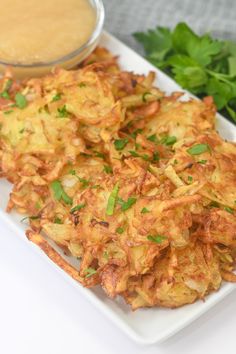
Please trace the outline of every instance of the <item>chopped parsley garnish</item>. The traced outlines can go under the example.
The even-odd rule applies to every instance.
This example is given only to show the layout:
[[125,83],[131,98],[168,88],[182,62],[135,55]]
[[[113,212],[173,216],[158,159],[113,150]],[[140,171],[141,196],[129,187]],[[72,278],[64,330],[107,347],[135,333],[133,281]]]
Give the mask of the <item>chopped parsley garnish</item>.
[[147,238],[148,240],[156,243],[161,244],[165,239],[166,241],[167,237],[160,235],[148,235]]
[[208,144],[197,144],[191,147],[192,148],[187,149],[187,152],[191,155],[199,155],[205,152],[209,151],[209,149],[210,149]]
[[152,161],[155,162],[159,161],[160,159],[159,153],[157,151],[153,153],[153,157]]
[[58,113],[58,117],[63,118],[65,118],[69,116],[69,113],[66,108],[66,105],[62,106],[62,107],[57,109]]
[[148,213],[151,211],[145,207],[143,209],[142,207],[141,213],[143,214]]
[[8,92],[6,91],[4,91],[0,94],[2,98],[6,99],[10,99],[10,96]]
[[41,205],[39,201],[38,200],[35,204],[35,208],[37,209],[41,209]]
[[113,170],[111,166],[105,165],[104,166],[104,170],[103,171],[108,174],[112,174],[113,172]]
[[149,155],[145,154],[140,154],[133,150],[130,150],[129,152],[133,157],[137,157],[141,158],[146,161],[149,161]]
[[137,199],[138,198],[133,197],[129,197],[127,201],[125,201],[121,198],[118,198],[118,202],[121,206],[121,210],[124,211],[128,210],[128,209],[136,203]]
[[200,160],[196,163],[202,164],[206,164],[207,162],[207,160]]
[[81,82],[77,85],[81,88],[87,87],[85,86],[87,85],[83,82]]
[[14,111],[12,110],[8,110],[3,112],[5,113],[3,114],[7,115],[12,113]]
[[123,150],[128,143],[130,141],[126,138],[122,139],[118,139],[114,141],[114,145],[116,150],[119,151]]
[[16,92],[15,98],[15,102],[17,107],[21,109],[24,109],[27,105],[27,101],[24,95],[19,92],[17,94]]
[[193,181],[193,177],[192,176],[188,176],[188,181],[191,182]]
[[164,145],[170,146],[174,144],[175,142],[176,144],[177,138],[174,136],[164,136],[166,137],[162,137],[160,141],[161,144],[166,144]]
[[61,95],[62,94],[58,93],[52,98],[52,102],[55,102],[60,100],[61,99]]
[[23,133],[25,129],[23,127],[19,132],[21,135]]
[[225,209],[224,210],[228,212],[229,213],[234,214],[234,210],[231,208],[227,206],[223,208]]
[[85,269],[86,274],[85,278],[88,278],[97,273],[97,272],[94,268],[88,267],[90,268]]
[[57,224],[63,224],[63,222],[59,217],[55,217],[54,219],[54,223]]
[[54,198],[59,201],[62,199],[66,204],[71,205],[72,205],[72,199],[68,196],[64,190],[60,181],[58,180],[56,180],[52,182],[51,185],[52,191],[53,189]]
[[210,208],[214,207],[218,208],[219,207],[219,203],[215,201],[211,201],[209,205]]
[[147,96],[149,95],[153,95],[149,92],[145,92],[142,96],[142,101],[146,103],[147,101]]
[[121,234],[124,232],[124,228],[120,227],[119,227],[116,229],[116,233]]
[[69,174],[73,175],[77,177],[80,183],[82,183],[82,187],[85,188],[87,188],[88,187],[90,182],[88,181],[90,180],[87,180],[78,176],[75,170],[71,170],[70,169]]
[[137,135],[142,133],[143,131],[143,129],[137,129],[131,133],[130,136],[134,139],[136,139]]
[[73,214],[75,212],[80,210],[86,206],[86,204],[84,203],[82,204],[77,205],[70,210],[70,213]]
[[96,157],[104,159],[105,157],[106,156],[102,153],[97,151],[94,151]]
[[119,182],[117,182],[109,196],[106,210],[106,214],[110,216],[113,215],[116,203],[117,202],[117,198],[119,190]]
[[4,91],[7,91],[11,88],[13,81],[12,79],[8,79],[5,84]]
[[109,257],[109,255],[108,251],[104,251],[103,256],[107,261]]
[[147,140],[148,140],[155,143],[158,143],[158,139],[156,135],[157,134],[154,134],[149,136],[148,135]]

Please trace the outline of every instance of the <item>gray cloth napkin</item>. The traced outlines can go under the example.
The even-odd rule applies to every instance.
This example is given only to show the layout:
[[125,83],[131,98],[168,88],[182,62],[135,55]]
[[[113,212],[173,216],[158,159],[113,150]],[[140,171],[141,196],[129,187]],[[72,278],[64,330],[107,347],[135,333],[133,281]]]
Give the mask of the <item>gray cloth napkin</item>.
[[189,26],[199,33],[210,32],[214,37],[231,39],[236,41],[236,0],[103,0],[106,12],[105,29],[109,31],[135,50],[142,54],[141,46],[133,39],[131,34],[136,31],[143,31],[149,28],[153,28],[158,25],[169,27],[173,27],[179,22],[185,21]]

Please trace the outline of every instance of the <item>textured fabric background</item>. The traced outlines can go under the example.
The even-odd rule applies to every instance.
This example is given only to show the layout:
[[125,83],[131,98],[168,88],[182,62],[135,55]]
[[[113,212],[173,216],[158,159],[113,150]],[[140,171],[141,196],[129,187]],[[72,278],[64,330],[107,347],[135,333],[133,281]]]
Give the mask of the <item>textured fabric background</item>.
[[103,0],[106,12],[105,29],[113,34],[140,53],[142,53],[141,48],[132,37],[131,34],[136,31],[140,31],[155,27],[157,25],[170,27],[174,27],[178,22],[183,21],[187,22],[193,29],[200,33],[206,31],[210,32],[216,37],[236,40],[236,0]]

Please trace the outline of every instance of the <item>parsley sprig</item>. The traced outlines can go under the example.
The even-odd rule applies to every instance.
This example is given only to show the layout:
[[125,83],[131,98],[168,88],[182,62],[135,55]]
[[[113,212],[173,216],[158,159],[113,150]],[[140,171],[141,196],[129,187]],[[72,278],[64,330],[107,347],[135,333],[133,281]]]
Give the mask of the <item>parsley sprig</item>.
[[165,27],[157,27],[153,30],[135,33],[134,36],[143,46],[149,61],[172,77],[184,88],[201,97],[208,95],[213,96],[217,108],[225,114],[229,116],[236,122],[236,43],[229,41],[222,41],[214,39],[208,34],[200,36],[193,32],[187,24],[183,23],[179,23],[172,31]]

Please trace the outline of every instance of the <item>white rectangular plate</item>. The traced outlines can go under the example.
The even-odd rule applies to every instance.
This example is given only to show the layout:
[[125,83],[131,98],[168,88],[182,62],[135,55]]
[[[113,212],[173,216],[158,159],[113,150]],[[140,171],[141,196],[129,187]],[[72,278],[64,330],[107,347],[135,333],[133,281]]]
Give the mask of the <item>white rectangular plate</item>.
[[[192,322],[217,303],[236,288],[233,284],[228,283],[223,285],[219,291],[210,295],[205,302],[199,301],[194,304],[185,306],[175,310],[155,308],[146,309],[142,309],[132,312],[122,299],[110,300],[100,288],[89,290],[83,287],[71,278],[63,271],[47,258],[38,247],[30,243],[26,238],[24,233],[25,227],[20,221],[21,217],[15,213],[8,214],[4,211],[6,207],[11,187],[9,183],[4,180],[0,180],[0,222],[5,223],[8,225],[29,244],[29,251],[33,249],[48,262],[49,267],[53,267],[57,271],[69,282],[75,286],[78,292],[83,294],[99,309],[104,313],[121,329],[130,337],[137,342],[144,344],[149,344],[162,341],[168,338]],[[157,85],[168,94],[174,91],[181,91],[180,87],[171,79],[153,66],[125,45],[109,34],[104,32],[101,39],[100,44],[110,50],[114,55],[118,55],[120,64],[123,70],[132,71],[141,74],[146,74],[151,70],[157,72]],[[217,128],[223,137],[230,140],[236,140],[236,127],[224,118],[218,115],[217,120]],[[186,97],[191,97],[187,92]],[[37,262],[37,256],[34,261]]]

